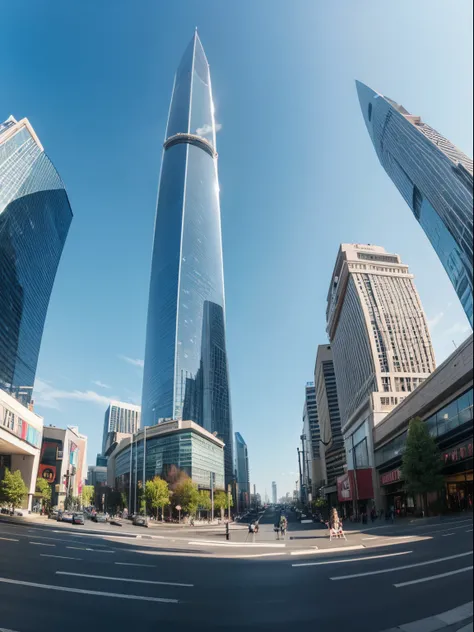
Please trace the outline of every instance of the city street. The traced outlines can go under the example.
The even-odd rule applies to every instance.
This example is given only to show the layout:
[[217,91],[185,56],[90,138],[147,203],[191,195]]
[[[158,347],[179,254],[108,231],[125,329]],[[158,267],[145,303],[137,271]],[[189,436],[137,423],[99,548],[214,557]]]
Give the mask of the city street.
[[[259,542],[252,543],[181,532],[148,539],[150,530],[143,530],[143,538],[115,537],[105,533],[87,533],[57,528],[56,522],[41,526],[0,523],[0,628],[15,632],[76,631],[104,627],[120,632],[137,625],[140,631],[157,630],[157,624],[168,624],[172,630],[286,630],[290,625],[348,627],[377,632],[443,612],[467,603],[472,599],[472,544],[473,528],[470,516],[454,517],[424,524],[367,527],[365,531],[347,533],[347,541],[330,542],[324,530],[290,521],[286,541],[276,541],[273,531],[274,514],[268,510],[261,520]],[[240,528],[238,537],[243,537],[245,530]]]

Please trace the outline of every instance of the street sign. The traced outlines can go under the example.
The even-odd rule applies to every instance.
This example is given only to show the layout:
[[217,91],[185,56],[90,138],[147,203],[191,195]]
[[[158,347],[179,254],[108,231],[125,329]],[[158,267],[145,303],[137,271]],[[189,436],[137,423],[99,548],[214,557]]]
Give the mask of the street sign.
[[177,511],[181,511],[182,507],[179,505],[178,505],[175,507]]

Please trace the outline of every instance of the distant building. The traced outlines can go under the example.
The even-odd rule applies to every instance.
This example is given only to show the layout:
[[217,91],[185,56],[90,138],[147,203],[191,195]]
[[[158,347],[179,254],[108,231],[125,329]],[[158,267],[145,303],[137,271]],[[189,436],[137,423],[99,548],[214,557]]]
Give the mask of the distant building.
[[145,469],[145,480],[150,480],[157,476],[167,479],[175,472],[181,471],[188,475],[201,489],[211,489],[211,478],[215,489],[225,490],[224,471],[224,444],[215,436],[194,422],[186,420],[174,420],[144,428],[132,437],[126,437],[115,443],[111,453],[108,453],[108,485],[126,494],[129,500],[129,511],[137,511],[135,490],[142,485],[143,480],[144,438],[146,442]]
[[250,484],[249,469],[248,450],[247,445],[239,432],[235,433],[236,454],[237,480],[239,507],[246,508],[249,506],[250,500]]
[[52,498],[50,503],[54,506],[63,507],[67,496],[81,496],[82,488],[87,476],[87,437],[79,432],[78,428],[72,426],[65,429],[49,425],[44,427],[40,464],[38,475],[46,478],[52,485]]
[[100,486],[107,486],[107,466],[97,466],[89,466],[88,470],[87,481],[88,485],[91,485],[95,487]]
[[396,186],[430,241],[446,271],[459,298],[472,327],[473,323],[473,161],[439,133],[423,121],[420,116],[410,114],[403,106],[371,89],[360,82],[356,82],[360,102],[365,122],[378,157],[385,170]]
[[275,506],[277,503],[277,485],[275,481],[273,481],[272,484],[272,502]]
[[342,244],[339,251],[328,295],[327,318],[327,330],[331,344],[336,380],[342,432],[345,444],[348,471],[346,475],[347,481],[340,480],[338,486],[345,491],[339,498],[348,502],[354,510],[367,509],[377,490],[374,468],[372,429],[398,404],[421,384],[435,368],[435,359],[426,318],[408,266],[402,263],[398,255],[387,253],[384,248],[372,245]]
[[303,426],[301,438],[302,464],[302,479],[304,495],[303,502],[309,502],[313,496],[315,496],[323,478],[322,471],[320,441],[320,429],[318,415],[318,409],[316,399],[316,392],[314,382],[307,382],[305,389],[305,397],[303,411]]
[[17,120],[12,116],[0,125],[0,388],[12,395],[24,405],[28,405],[31,399],[46,315],[55,277],[72,218],[72,212],[64,186],[55,168],[47,156],[28,119]]
[[100,454],[97,454],[96,459],[96,466],[103,467],[107,467],[107,457]]
[[140,406],[118,401],[111,401],[109,406],[106,411],[104,421],[102,449],[103,456],[106,450],[108,437],[109,433],[117,432],[125,434],[132,434],[137,432],[140,427],[141,410]]
[[328,499],[333,507],[337,504],[337,477],[343,476],[346,458],[343,438],[341,428],[341,420],[338,400],[336,379],[332,354],[331,346],[327,344],[318,346],[314,375],[320,432],[321,436],[320,448],[321,452],[322,476],[325,485],[322,492]]

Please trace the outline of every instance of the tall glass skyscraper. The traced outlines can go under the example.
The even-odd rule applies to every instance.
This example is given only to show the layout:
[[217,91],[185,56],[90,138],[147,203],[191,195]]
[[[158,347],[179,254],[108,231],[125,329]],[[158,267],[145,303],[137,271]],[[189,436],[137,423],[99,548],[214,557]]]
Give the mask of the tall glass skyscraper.
[[72,218],[72,212],[63,183],[27,119],[17,121],[11,117],[0,126],[0,388],[15,396],[21,403],[28,404],[31,398],[45,319],[56,272]]
[[184,54],[175,77],[164,146],[155,227],[148,312],[142,402],[142,425],[149,426],[168,418],[192,420],[214,433],[225,443],[225,470],[226,484],[233,479],[233,441],[225,328],[225,306],[221,230],[214,113],[209,66],[197,31]]
[[397,187],[425,232],[438,255],[454,287],[472,327],[473,323],[473,161],[439,133],[421,120],[420,116],[412,115],[402,106],[390,99],[377,93],[362,83],[356,82],[363,116],[380,162]]

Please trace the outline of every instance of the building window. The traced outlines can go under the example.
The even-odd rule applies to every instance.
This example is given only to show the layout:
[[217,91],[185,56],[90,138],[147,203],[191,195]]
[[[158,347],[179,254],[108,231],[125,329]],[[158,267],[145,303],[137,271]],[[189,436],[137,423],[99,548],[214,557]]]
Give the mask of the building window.
[[372,118],[372,116],[373,107],[372,103],[369,103],[368,108],[368,118],[370,122]]

